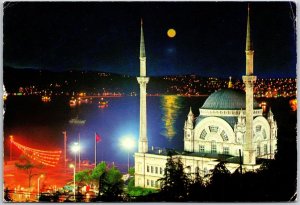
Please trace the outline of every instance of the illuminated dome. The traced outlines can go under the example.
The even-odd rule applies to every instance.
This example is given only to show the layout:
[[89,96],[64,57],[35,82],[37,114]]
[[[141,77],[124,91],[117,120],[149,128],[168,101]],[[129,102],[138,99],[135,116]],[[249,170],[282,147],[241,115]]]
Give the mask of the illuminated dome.
[[[222,89],[220,90],[215,92],[210,95],[206,100],[201,109],[223,110],[234,110],[245,109],[246,105],[245,100],[245,92],[240,90],[226,89]],[[254,109],[259,109],[259,107],[258,103],[257,103],[254,98]]]

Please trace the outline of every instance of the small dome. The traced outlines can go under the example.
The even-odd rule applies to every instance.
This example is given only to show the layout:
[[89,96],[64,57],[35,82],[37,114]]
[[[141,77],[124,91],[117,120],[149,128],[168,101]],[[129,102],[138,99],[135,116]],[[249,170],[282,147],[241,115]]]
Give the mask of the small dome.
[[[240,90],[226,89],[222,89],[211,94],[206,100],[201,109],[205,109],[224,110],[233,110],[244,109],[246,108],[245,103],[245,92]],[[253,105],[254,109],[259,109],[259,105],[254,98]]]

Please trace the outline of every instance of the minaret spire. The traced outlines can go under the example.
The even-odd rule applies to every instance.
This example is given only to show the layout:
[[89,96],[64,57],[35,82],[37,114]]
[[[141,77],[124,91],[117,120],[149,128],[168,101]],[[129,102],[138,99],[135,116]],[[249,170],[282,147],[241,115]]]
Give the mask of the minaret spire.
[[189,114],[187,115],[193,115],[193,114],[191,106],[190,107]]
[[143,153],[147,153],[148,151],[148,147],[147,128],[147,109],[146,96],[147,92],[146,90],[147,84],[149,81],[149,77],[146,77],[146,59],[145,46],[144,39],[143,26],[143,22],[141,18],[141,27],[140,48],[140,77],[137,77],[137,80],[140,85],[140,124],[139,139],[139,143],[138,152]]
[[251,38],[250,22],[250,4],[248,4],[248,12],[247,25],[247,29],[246,44],[246,51],[248,51],[253,50]]
[[253,92],[254,84],[256,80],[256,76],[253,75],[253,63],[254,51],[252,46],[250,24],[250,7],[248,3],[247,29],[246,40],[246,47],[245,51],[246,57],[246,75],[243,76],[243,81],[245,85],[246,97],[246,133],[243,150],[243,162],[244,164],[255,165],[256,163],[256,154],[253,143]]
[[192,113],[192,109],[190,106],[190,110],[188,114],[188,122],[192,124],[193,124],[194,116],[193,111]]
[[140,76],[146,76],[146,58],[145,45],[144,40],[143,25],[143,21],[141,18],[141,28],[140,45]]
[[141,29],[140,44],[140,58],[146,57],[145,48],[144,38],[143,27],[143,21],[141,18]]
[[245,50],[246,56],[246,75],[252,75],[253,73],[253,59],[254,53],[252,41],[251,37],[251,33],[250,16],[250,4],[248,4],[248,8],[247,23],[247,27],[246,42],[246,46]]

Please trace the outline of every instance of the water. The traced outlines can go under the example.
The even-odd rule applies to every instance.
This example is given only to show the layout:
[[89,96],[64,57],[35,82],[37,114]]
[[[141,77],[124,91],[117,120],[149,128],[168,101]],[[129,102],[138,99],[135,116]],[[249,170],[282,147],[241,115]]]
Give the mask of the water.
[[[51,102],[47,103],[42,102],[38,96],[10,96],[6,102],[6,109],[4,121],[5,151],[5,158],[9,157],[9,144],[8,139],[9,135],[14,135],[15,141],[29,147],[46,150],[63,150],[63,146],[64,140],[62,132],[66,129],[68,140],[68,157],[72,158],[74,154],[71,151],[71,145],[78,140],[80,134],[81,150],[81,160],[87,160],[94,161],[94,148],[95,132],[101,136],[102,141],[97,144],[97,159],[116,163],[122,166],[127,164],[127,155],[128,151],[121,145],[121,140],[125,137],[132,137],[136,142],[138,141],[139,125],[139,97],[130,97],[108,98],[109,106],[103,109],[98,108],[98,100],[95,99],[92,104],[84,104],[74,107],[70,107],[68,103],[69,98],[61,97],[54,97]],[[173,148],[183,150],[183,128],[184,122],[191,106],[195,108],[194,112],[197,113],[196,108],[203,104],[205,97],[192,98],[188,98],[176,96],[157,96],[155,97],[147,97],[148,133],[149,146]],[[87,121],[84,125],[69,124],[69,120],[78,117]],[[137,149],[137,143],[130,153],[130,164],[133,165],[133,154]],[[14,150],[13,157],[17,158],[20,153]]]
[[[68,138],[68,158],[73,159],[74,155],[71,151],[71,145],[78,140],[78,136],[80,133],[81,151],[81,159],[94,162],[94,147],[95,133],[98,133],[103,140],[97,144],[97,157],[98,161],[102,161],[113,162],[122,169],[126,170],[128,151],[121,144],[121,140],[125,137],[129,136],[136,141],[135,147],[130,152],[130,165],[133,166],[133,153],[137,151],[137,145],[139,129],[139,97],[130,97],[108,98],[109,106],[103,109],[98,108],[98,100],[95,99],[92,104],[84,104],[74,107],[68,106],[69,98],[58,96],[52,98],[51,102],[47,103],[42,102],[39,96],[9,96],[6,102],[6,109],[4,121],[4,147],[5,159],[9,159],[9,135],[14,135],[16,141],[26,146],[39,149],[48,150],[63,150],[64,144],[64,140],[62,132],[66,130]],[[152,96],[154,97],[147,97],[147,109],[148,131],[149,148],[153,146],[157,147],[174,148],[178,150],[183,150],[183,130],[184,122],[191,106],[195,116],[199,116],[199,110],[207,97]],[[274,112],[279,128],[282,122],[279,116],[286,116],[286,112],[289,108],[287,99],[282,101],[273,100],[269,103],[275,108]],[[81,119],[87,120],[83,126],[70,124],[69,120],[78,116]],[[20,154],[15,147],[12,155],[16,159]]]

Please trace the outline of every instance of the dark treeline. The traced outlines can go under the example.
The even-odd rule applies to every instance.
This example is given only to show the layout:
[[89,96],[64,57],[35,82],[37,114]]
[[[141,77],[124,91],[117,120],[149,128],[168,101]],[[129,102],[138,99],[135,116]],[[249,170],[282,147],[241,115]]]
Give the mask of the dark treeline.
[[[123,94],[131,94],[132,92],[139,93],[139,85],[135,76],[131,76],[97,71],[83,71],[74,69],[72,70],[57,72],[46,70],[32,69],[28,68],[20,69],[4,66],[3,71],[3,79],[6,90],[9,93],[18,93],[20,87],[25,88],[30,88],[35,87],[35,91],[44,91],[56,93],[69,93],[69,94],[81,92],[85,92],[89,94],[95,93],[112,92],[117,92]],[[190,87],[186,85],[190,83],[190,75],[185,75],[175,81],[170,79],[166,80],[161,76],[150,76],[151,78],[147,86],[147,93],[152,94],[183,94],[187,92],[191,89],[200,93],[201,94],[206,94],[214,91],[214,89],[208,89],[203,87],[208,78],[193,75],[193,79],[197,78],[204,84],[200,86],[199,82]],[[185,91],[179,91],[174,88],[184,88]]]
[[129,200],[134,201],[145,202],[149,201],[156,202],[156,201],[163,202],[284,202],[296,200],[296,169],[291,170],[292,166],[278,159],[264,163],[260,169],[255,172],[245,172],[241,173],[239,168],[232,174],[227,170],[225,162],[221,162],[204,178],[210,178],[206,182],[196,172],[196,178],[192,180],[188,175],[183,172],[184,168],[180,160],[169,160],[168,167],[172,167],[172,170],[167,168],[167,173],[163,179],[161,179],[162,183],[161,189],[158,193],[154,193],[146,196],[140,196]]

